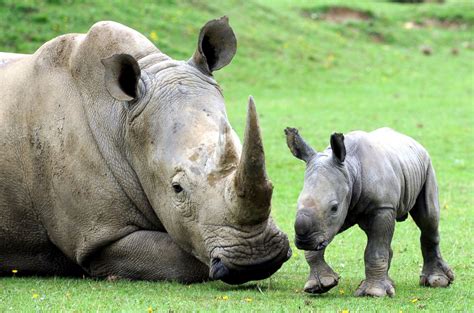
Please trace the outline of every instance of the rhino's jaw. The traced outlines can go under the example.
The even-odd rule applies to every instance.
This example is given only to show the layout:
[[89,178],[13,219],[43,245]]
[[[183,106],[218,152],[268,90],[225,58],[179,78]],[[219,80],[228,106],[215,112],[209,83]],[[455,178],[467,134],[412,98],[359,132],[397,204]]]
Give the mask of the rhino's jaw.
[[247,266],[237,266],[231,263],[227,265],[219,258],[213,258],[211,262],[210,273],[210,278],[214,280],[221,280],[226,283],[231,285],[242,284],[254,280],[261,280],[269,277],[281,268],[282,265],[291,257],[292,253],[291,248],[288,246],[286,253],[284,248],[279,255],[273,259],[260,263],[254,264]]
[[217,241],[214,236],[211,237],[210,250],[210,278],[216,280],[221,280],[229,284],[241,284],[248,281],[264,279],[270,276],[274,273],[291,257],[292,253],[289,244],[288,237],[276,227],[271,219],[261,224],[250,227],[212,227],[211,234],[215,234],[219,230],[220,236]]
[[322,250],[327,247],[330,241],[329,239],[326,239],[326,237],[320,236],[318,234],[314,233],[315,234],[311,234],[304,236],[299,236],[298,233],[295,237],[295,244],[298,249],[312,251],[317,251]]

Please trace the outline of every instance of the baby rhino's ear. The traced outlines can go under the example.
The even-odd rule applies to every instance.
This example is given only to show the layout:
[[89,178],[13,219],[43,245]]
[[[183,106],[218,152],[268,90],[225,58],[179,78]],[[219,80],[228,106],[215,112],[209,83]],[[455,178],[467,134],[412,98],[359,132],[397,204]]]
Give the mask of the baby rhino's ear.
[[332,151],[333,158],[338,162],[340,163],[344,162],[346,154],[345,144],[344,143],[344,135],[341,133],[333,133],[330,138],[330,143]]
[[299,134],[297,129],[288,127],[283,131],[285,132],[287,144],[290,150],[295,157],[306,162],[308,162],[316,153],[303,139]]

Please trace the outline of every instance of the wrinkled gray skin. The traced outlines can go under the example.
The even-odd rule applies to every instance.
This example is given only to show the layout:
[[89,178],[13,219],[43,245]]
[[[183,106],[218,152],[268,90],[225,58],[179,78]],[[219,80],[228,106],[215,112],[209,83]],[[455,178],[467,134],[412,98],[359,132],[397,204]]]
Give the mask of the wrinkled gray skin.
[[226,17],[209,21],[201,30],[196,51],[189,61],[175,61],[159,51],[150,41],[134,30],[113,22],[101,22],[94,25],[87,34],[72,34],[61,36],[46,43],[33,55],[0,54],[0,275],[11,275],[11,269],[18,269],[18,274],[57,275],[89,275],[93,277],[120,277],[132,279],[173,280],[187,283],[215,279],[235,284],[271,276],[291,254],[287,238],[275,225],[270,216],[272,186],[266,175],[263,149],[255,106],[250,100],[243,148],[228,122],[222,93],[211,73],[228,64],[236,53],[236,39]]
[[369,237],[364,257],[366,278],[360,285],[355,294],[359,296],[391,296],[395,294],[394,284],[388,274],[392,257],[391,242],[396,221],[404,221],[410,213],[421,231],[421,247],[424,263],[420,281],[421,286],[446,287],[454,280],[454,275],[448,265],[442,258],[439,247],[439,209],[437,185],[434,171],[427,151],[413,139],[388,128],[381,128],[369,133],[361,131],[354,131],[344,136],[340,134],[333,134],[330,139],[331,145],[323,152],[317,153],[302,139],[296,129],[288,127],[285,131],[287,138],[287,144],[294,156],[306,162],[307,166],[303,188],[298,199],[298,209],[295,223],[296,245],[299,249],[303,249],[310,268],[309,278],[304,288],[307,293],[323,293],[337,285],[339,277],[324,260],[324,250],[336,235],[357,223]]

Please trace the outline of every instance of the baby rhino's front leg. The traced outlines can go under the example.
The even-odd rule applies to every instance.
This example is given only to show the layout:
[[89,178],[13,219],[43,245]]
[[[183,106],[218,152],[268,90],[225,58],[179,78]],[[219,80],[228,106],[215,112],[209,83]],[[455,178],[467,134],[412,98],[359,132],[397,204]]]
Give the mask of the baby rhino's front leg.
[[392,255],[391,242],[393,235],[395,223],[395,213],[393,209],[388,208],[376,210],[375,215],[367,216],[367,220],[360,224],[361,228],[366,232],[368,239],[364,257],[366,278],[360,285],[355,294],[357,296],[376,296],[381,297],[387,295],[391,296],[395,295],[395,291],[393,282],[388,275]]
[[304,291],[308,293],[317,293],[315,294],[325,293],[338,284],[339,277],[325,261],[324,258],[324,253],[325,249],[318,251],[305,251],[305,256],[308,263],[310,267],[310,273],[307,281],[304,287]]

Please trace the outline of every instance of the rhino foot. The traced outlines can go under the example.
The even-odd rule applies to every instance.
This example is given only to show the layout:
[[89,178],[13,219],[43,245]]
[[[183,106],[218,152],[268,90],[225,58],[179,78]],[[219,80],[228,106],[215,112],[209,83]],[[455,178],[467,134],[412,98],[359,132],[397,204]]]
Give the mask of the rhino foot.
[[331,272],[325,272],[321,274],[317,275],[311,274],[309,278],[304,287],[304,291],[308,293],[314,294],[318,294],[325,293],[338,284],[339,277],[336,273],[331,270]]
[[435,265],[430,266],[426,266],[423,270],[422,274],[420,276],[420,285],[430,287],[447,287],[453,282],[455,277],[453,272],[444,260],[438,260]]
[[355,293],[355,296],[364,296],[383,297],[387,295],[391,297],[395,296],[395,290],[393,282],[388,276],[385,279],[377,281],[372,281],[368,282],[367,280],[362,281]]

